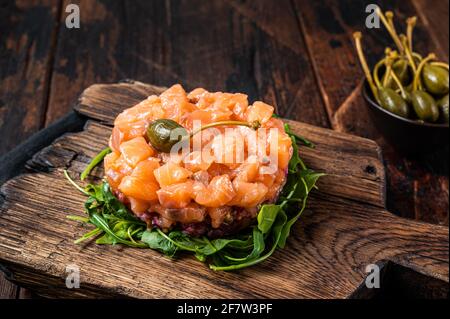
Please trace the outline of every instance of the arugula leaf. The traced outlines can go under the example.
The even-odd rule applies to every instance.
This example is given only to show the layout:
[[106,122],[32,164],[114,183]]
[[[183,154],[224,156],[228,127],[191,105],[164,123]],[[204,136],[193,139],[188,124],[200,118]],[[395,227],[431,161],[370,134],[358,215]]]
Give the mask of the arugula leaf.
[[253,249],[250,254],[244,257],[239,258],[228,256],[224,257],[233,262],[242,263],[250,261],[255,259],[259,257],[263,252],[265,248],[265,242],[263,233],[257,228],[253,228]]
[[307,199],[310,192],[314,187],[318,179],[322,176],[324,176],[324,174],[314,172],[310,170],[306,170],[308,171],[303,171],[298,174],[300,178],[300,182],[297,184],[298,186],[295,190],[293,199],[299,199],[302,204],[298,213],[294,216],[288,220],[281,231],[280,239],[278,244],[280,248],[284,248],[287,239],[290,233],[291,228],[300,217],[306,207]]
[[178,248],[171,242],[161,235],[158,231],[154,230],[146,230],[142,235],[142,239],[141,237],[142,242],[146,243],[151,249],[156,249],[162,252],[166,255],[172,257],[174,256]]
[[86,169],[81,173],[80,178],[82,182],[89,174],[92,170],[94,168],[104,159],[104,157],[110,153],[111,153],[111,149],[108,147],[107,147],[98,154],[89,164],[86,168]]
[[272,205],[263,205],[258,214],[257,218],[258,224],[258,228],[261,232],[262,234],[266,234],[271,229],[274,222],[278,214],[281,209],[281,205],[270,204]]

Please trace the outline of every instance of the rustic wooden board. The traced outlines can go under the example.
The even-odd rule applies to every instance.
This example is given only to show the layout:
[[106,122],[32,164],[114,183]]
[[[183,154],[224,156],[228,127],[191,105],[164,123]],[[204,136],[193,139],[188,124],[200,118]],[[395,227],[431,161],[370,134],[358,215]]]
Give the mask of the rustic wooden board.
[[[316,149],[301,148],[302,155],[307,165],[329,174],[320,183],[309,204],[308,210],[294,229],[285,249],[277,252],[266,263],[234,273],[214,273],[193,258],[184,257],[173,262],[157,252],[118,246],[74,245],[73,240],[86,231],[86,227],[65,219],[66,215],[81,212],[85,198],[74,190],[62,176],[62,170],[67,168],[74,177],[81,172],[94,154],[105,146],[111,129],[108,125],[119,111],[133,105],[149,94],[161,92],[161,88],[139,83],[123,83],[112,85],[96,85],[87,89],[81,97],[75,110],[91,118],[82,132],[66,134],[38,153],[27,164],[31,173],[16,177],[3,185],[0,191],[4,200],[0,210],[0,261],[12,280],[46,295],[94,297],[117,296],[135,297],[214,298],[345,298],[351,296],[363,282],[366,266],[371,263],[389,261],[402,265],[426,276],[448,283],[448,228],[402,219],[384,210],[384,171],[378,146],[372,141],[296,122],[290,122],[296,132],[305,136],[317,144]],[[81,270],[81,288],[72,290],[65,288],[65,267],[70,264],[77,264]],[[101,178],[102,172],[99,167],[92,175]]]

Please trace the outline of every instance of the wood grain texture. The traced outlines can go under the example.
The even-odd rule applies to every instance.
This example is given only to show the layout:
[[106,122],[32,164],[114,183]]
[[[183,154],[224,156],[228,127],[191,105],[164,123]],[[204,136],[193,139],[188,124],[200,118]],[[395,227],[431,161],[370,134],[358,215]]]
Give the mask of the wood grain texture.
[[[48,79],[51,73],[52,57],[60,0],[13,1],[4,0],[0,2],[0,134],[1,138],[0,147],[0,157],[43,127],[47,105],[48,87]],[[0,298],[13,298],[22,297],[20,288],[13,286],[0,275]]]
[[289,0],[274,1],[270,0],[254,1],[166,1],[162,0],[146,1],[93,1],[89,0],[73,1],[64,2],[79,4],[82,15],[81,29],[71,30],[61,25],[58,46],[56,52],[49,105],[46,122],[51,122],[69,110],[83,89],[95,83],[112,83],[128,78],[164,86],[180,83],[189,89],[205,86],[208,90],[216,90],[245,92],[253,99],[259,98],[276,106],[280,115],[324,127],[328,127],[328,121],[299,28]]
[[436,45],[438,50],[437,53],[439,55],[448,62],[449,50],[449,0],[412,0],[415,6],[421,21],[433,38],[433,40]]
[[[299,123],[293,123],[295,131],[316,142],[316,149],[301,148],[302,155],[308,165],[329,173],[311,199],[308,210],[294,229],[286,247],[263,264],[234,273],[215,273],[194,259],[186,256],[173,262],[157,252],[116,246],[74,245],[72,241],[86,231],[86,227],[65,219],[66,215],[81,212],[84,196],[76,192],[63,177],[62,170],[67,168],[72,176],[77,176],[93,156],[107,144],[110,127],[90,120],[83,131],[65,135],[34,156],[27,166],[33,173],[20,176],[6,183],[1,189],[4,202],[0,209],[0,262],[11,271],[13,281],[34,289],[46,296],[110,297],[237,298],[345,298],[351,296],[363,281],[367,264],[379,261],[388,260],[448,284],[448,228],[401,219],[385,211],[380,203],[384,198],[382,185],[384,173],[376,144],[368,140]],[[111,86],[109,95],[106,86],[98,85],[85,91],[77,111],[89,110],[107,123],[117,109],[107,106],[127,94],[129,103],[141,94],[144,87],[150,91],[152,87],[141,84],[121,84]],[[81,268],[81,289],[70,290],[65,287],[65,267],[73,262]],[[105,109],[101,113],[92,112],[95,107],[87,102],[103,103]],[[341,191],[357,180],[359,188]],[[102,173],[100,167],[93,172],[93,178],[101,177]],[[376,169],[365,171],[365,160]],[[352,199],[347,196],[351,191],[356,196]],[[363,191],[374,196],[362,195]]]
[[[38,0],[34,1],[0,1],[0,135],[2,139],[0,145],[0,155],[5,153],[43,127],[43,119],[45,118],[48,88],[48,78],[51,72],[50,67],[52,53],[53,39],[55,35],[55,27],[57,26],[58,0]],[[15,132],[13,136],[10,132]]]
[[[314,1],[294,0],[296,10],[306,41],[332,127],[335,130],[375,139],[382,148],[387,169],[388,209],[399,216],[447,225],[449,216],[448,185],[448,146],[435,154],[424,154],[417,158],[409,158],[399,153],[381,137],[369,118],[361,92],[363,75],[354,49],[352,33],[359,30],[364,32],[364,49],[371,65],[378,60],[386,46],[394,46],[385,29],[368,29],[364,27],[366,17],[365,8],[370,2],[364,0]],[[441,53],[443,59],[448,59],[448,51],[441,50],[441,42],[445,37],[445,32],[436,36],[436,29],[448,24],[448,17],[437,19],[443,15],[446,0],[435,6],[431,3],[422,4],[421,11],[417,11],[415,2],[400,1],[375,1],[385,10],[393,10],[397,18],[397,29],[404,32],[404,22],[408,16],[419,15],[419,22],[415,34],[415,48],[424,54],[431,51]],[[421,18],[434,17],[435,26]]]

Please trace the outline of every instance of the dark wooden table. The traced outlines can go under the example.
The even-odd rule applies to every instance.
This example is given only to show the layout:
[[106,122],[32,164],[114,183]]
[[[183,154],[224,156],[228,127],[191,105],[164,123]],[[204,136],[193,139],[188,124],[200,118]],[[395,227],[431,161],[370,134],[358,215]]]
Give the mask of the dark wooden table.
[[[369,120],[360,93],[362,76],[352,44],[352,31],[364,30],[370,62],[374,62],[385,46],[391,43],[385,31],[365,30],[366,5],[376,2],[385,10],[392,9],[402,20],[411,15],[418,15],[420,22],[416,37],[417,49],[423,53],[433,51],[448,62],[449,0],[392,0],[388,1],[360,0],[311,1],[303,0],[184,0],[101,1],[87,0],[0,0],[0,155],[4,154],[33,134],[67,113],[82,90],[93,83],[104,82],[110,83],[128,78],[163,86],[180,83],[189,88],[204,87],[210,90],[238,91],[247,93],[251,100],[261,99],[276,106],[277,113],[285,117],[374,139],[382,146],[388,174],[388,209],[400,216],[448,226],[449,207],[448,148],[413,160],[400,155],[381,138]],[[0,298],[30,298],[32,293],[11,284],[0,276]],[[71,3],[79,4],[81,14],[81,29],[66,29],[66,6]]]

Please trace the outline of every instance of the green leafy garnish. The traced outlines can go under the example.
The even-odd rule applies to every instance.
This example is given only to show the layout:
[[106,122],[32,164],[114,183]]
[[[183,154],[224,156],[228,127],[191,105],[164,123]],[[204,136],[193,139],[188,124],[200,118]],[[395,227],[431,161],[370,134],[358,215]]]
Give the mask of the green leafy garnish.
[[[267,259],[278,249],[284,248],[292,227],[301,216],[306,207],[308,196],[315,187],[318,180],[323,174],[314,172],[306,167],[298,152],[298,143],[313,147],[312,143],[305,139],[294,134],[286,123],[285,130],[292,140],[294,152],[289,164],[287,181],[276,203],[263,205],[258,213],[256,225],[235,235],[217,239],[191,237],[181,231],[175,230],[166,233],[157,228],[148,229],[146,223],[136,218],[112,193],[109,184],[105,181],[99,185],[89,184],[83,189],[72,180],[66,170],[64,174],[79,191],[88,196],[84,206],[88,217],[67,216],[73,220],[93,225],[97,227],[74,242],[79,243],[95,237],[97,244],[107,244],[112,245],[119,244],[139,248],[149,248],[157,250],[173,259],[181,251],[191,252],[200,262],[208,262],[210,268],[216,271],[231,271],[255,265]],[[82,181],[93,168],[110,152],[109,148],[102,151],[91,163],[81,175]]]
[[81,172],[80,178],[82,181],[89,175],[93,168],[95,168],[104,158],[104,157],[110,153],[111,153],[111,149],[108,147],[107,147],[98,154],[90,163],[82,173]]

